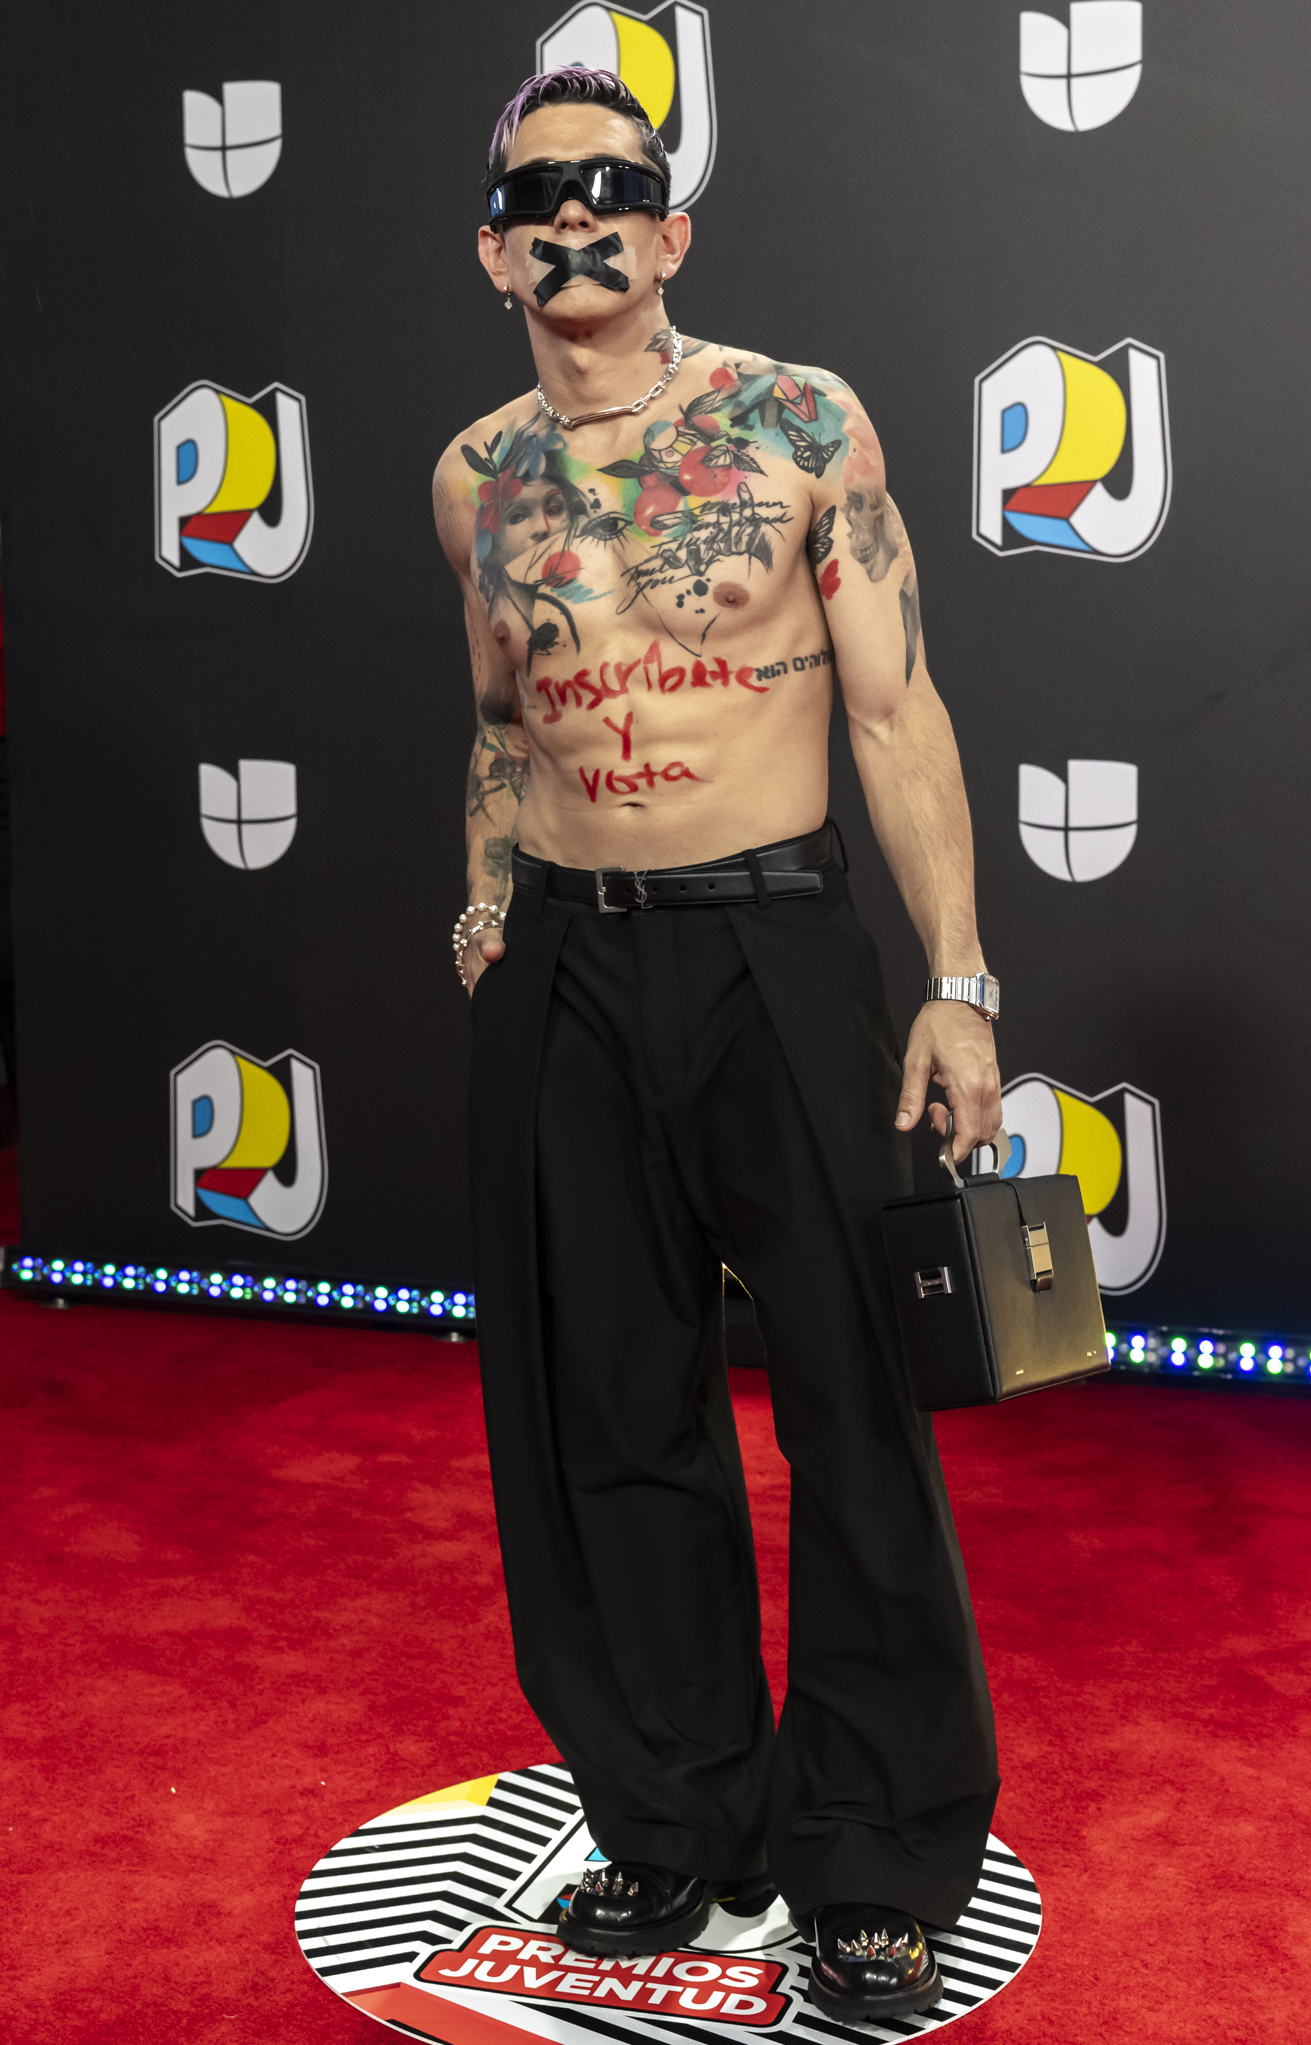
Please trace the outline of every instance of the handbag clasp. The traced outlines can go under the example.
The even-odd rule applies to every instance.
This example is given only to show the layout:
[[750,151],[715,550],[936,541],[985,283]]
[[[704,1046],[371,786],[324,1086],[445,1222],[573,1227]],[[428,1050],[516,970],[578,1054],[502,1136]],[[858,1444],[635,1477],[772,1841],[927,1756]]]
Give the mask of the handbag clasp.
[[1046,1224],[1022,1225],[1021,1231],[1026,1251],[1031,1287],[1036,1292],[1052,1289],[1054,1269]]

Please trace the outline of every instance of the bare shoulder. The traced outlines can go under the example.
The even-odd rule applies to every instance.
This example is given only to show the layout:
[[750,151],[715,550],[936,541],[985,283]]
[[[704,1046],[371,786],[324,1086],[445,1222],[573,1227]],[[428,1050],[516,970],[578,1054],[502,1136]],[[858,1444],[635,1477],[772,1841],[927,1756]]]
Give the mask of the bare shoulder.
[[840,407],[845,416],[848,436],[858,454],[858,462],[862,459],[876,464],[881,476],[882,470],[882,455],[876,432],[863,403],[851,384],[836,373],[816,366],[788,364],[782,366],[785,374],[803,390],[807,387],[822,393]]
[[840,374],[822,367],[782,361],[760,351],[710,343],[698,345],[706,358],[701,380],[720,391],[734,418],[754,421],[767,445],[779,445],[812,482],[817,505],[841,501],[843,492],[862,491],[881,499],[886,483],[883,455],[877,434],[856,391]]
[[432,485],[434,517],[442,543],[453,564],[462,572],[467,561],[470,537],[477,512],[479,484],[495,471],[497,449],[532,414],[533,398],[531,391],[515,398],[497,410],[478,419],[455,436],[438,459]]
[[717,343],[695,343],[696,350],[716,362],[733,368],[742,379],[758,379],[770,375],[787,378],[801,387],[808,385],[837,399],[858,402],[851,386],[837,373],[818,366],[790,363],[753,348]]

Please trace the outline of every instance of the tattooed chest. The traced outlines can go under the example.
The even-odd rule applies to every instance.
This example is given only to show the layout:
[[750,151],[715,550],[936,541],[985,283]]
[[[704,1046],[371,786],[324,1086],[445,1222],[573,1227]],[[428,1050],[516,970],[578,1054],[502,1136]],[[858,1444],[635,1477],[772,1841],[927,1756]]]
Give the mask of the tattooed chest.
[[644,638],[656,629],[690,654],[702,655],[731,637],[735,625],[766,618],[783,580],[778,571],[803,551],[809,518],[808,477],[819,477],[844,448],[841,407],[774,365],[759,374],[725,364],[674,414],[647,422],[633,451],[598,467],[577,459],[562,434],[541,416],[513,424],[479,450],[463,448],[477,502],[474,570],[494,631],[526,677],[544,657],[580,651],[596,625],[622,619]]
[[580,645],[580,636],[603,615],[610,622],[625,596],[625,577],[634,553],[631,521],[617,487],[593,473],[565,477],[552,462],[539,474],[512,474],[491,479],[482,486],[474,565],[478,586],[496,636],[525,668],[541,655]]

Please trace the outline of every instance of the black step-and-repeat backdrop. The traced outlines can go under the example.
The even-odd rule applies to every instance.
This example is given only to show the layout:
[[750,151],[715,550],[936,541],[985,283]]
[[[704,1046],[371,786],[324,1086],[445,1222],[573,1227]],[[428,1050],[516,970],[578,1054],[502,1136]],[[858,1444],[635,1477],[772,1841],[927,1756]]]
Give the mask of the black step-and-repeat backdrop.
[[[25,1248],[47,1255],[210,1261],[456,1286],[470,1277],[463,1169],[467,1017],[447,938],[463,901],[461,800],[472,714],[457,600],[430,528],[429,476],[453,433],[532,380],[522,320],[507,318],[474,259],[486,139],[502,101],[530,69],[573,61],[618,67],[661,124],[696,238],[670,306],[682,329],[840,371],[869,405],[919,560],[928,661],[957,725],[974,812],[984,944],[1005,989],[999,1049],[1022,1170],[1078,1170],[1103,1286],[1144,1317],[1195,1325],[1304,1322],[1309,1107],[1300,1072],[1308,1021],[1307,257],[1308,10],[1287,0],[1051,0],[1048,12],[996,0],[670,0],[650,11],[559,0],[394,0],[91,8],[62,1],[8,8],[3,26],[4,276],[3,553],[13,764]],[[833,797],[903,1025],[914,1010],[923,963],[872,840],[837,720]]]

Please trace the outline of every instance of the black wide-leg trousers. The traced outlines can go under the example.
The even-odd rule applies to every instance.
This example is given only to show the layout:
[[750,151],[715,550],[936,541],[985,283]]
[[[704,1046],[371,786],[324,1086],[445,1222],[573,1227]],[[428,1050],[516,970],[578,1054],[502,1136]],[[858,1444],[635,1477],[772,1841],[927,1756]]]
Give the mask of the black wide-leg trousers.
[[[529,1701],[572,1769],[594,1838],[605,1853],[720,1878],[770,1869],[799,1920],[830,1900],[885,1903],[940,1925],[955,1921],[978,1878],[997,1786],[992,1719],[969,1599],[929,1420],[911,1408],[895,1347],[877,1229],[880,1206],[905,1188],[903,1147],[892,1132],[900,1069],[873,946],[835,873],[821,898],[608,916],[516,889],[503,961],[483,974],[474,995],[473,1168],[480,1354],[497,1512],[520,1678]],[[751,1527],[719,1336],[722,1261],[754,1294],[767,1354],[777,1436],[792,1472],[788,1689],[777,1734],[761,1655]]]

